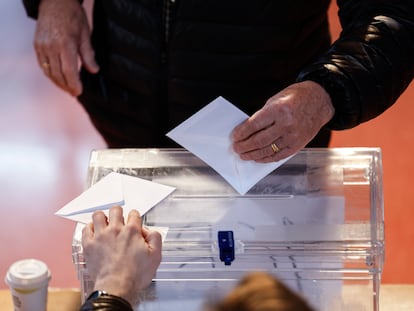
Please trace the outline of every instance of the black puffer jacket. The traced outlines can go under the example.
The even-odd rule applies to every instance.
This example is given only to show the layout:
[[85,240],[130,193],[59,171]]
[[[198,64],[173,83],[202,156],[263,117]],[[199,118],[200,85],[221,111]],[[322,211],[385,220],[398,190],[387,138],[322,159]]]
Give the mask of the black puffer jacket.
[[[222,95],[250,115],[260,109],[268,98],[295,81],[313,80],[324,86],[331,96],[336,110],[335,118],[327,126],[331,129],[343,129],[353,127],[378,115],[395,102],[411,81],[414,71],[414,0],[338,0],[343,31],[339,40],[330,48],[330,38],[326,13],[331,0],[257,0],[253,1],[213,0],[96,0],[94,8],[93,44],[101,71],[96,76],[82,71],[84,92],[79,98],[97,128],[111,147],[166,147],[174,144],[165,137],[166,132],[187,118],[216,97]],[[29,16],[36,17],[38,0],[24,0]],[[326,146],[330,133],[325,130],[314,145]]]

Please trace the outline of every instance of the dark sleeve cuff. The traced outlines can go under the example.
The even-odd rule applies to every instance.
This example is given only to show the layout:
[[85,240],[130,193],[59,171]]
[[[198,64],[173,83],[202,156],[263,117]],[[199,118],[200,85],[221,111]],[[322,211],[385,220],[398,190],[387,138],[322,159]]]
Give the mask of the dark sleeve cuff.
[[23,0],[23,4],[27,15],[28,16],[32,18],[37,19],[38,15],[38,9],[40,1],[41,0]]
[[120,297],[108,294],[104,295],[94,299],[88,299],[81,307],[80,311],[134,311],[130,303],[124,299]]

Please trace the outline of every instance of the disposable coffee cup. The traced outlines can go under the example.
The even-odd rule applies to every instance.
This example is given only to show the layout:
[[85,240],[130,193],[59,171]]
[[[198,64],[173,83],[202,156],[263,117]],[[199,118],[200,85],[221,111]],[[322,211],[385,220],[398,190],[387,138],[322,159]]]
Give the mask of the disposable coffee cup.
[[47,305],[47,300],[48,286],[51,274],[46,264],[40,260],[32,259],[24,259],[16,262],[11,265],[6,275],[5,280],[10,289],[13,301],[15,311],[46,311]]

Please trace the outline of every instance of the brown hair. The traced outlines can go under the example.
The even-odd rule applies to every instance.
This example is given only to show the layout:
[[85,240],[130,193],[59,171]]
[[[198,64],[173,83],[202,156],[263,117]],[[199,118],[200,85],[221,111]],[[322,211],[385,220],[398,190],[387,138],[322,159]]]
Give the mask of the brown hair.
[[207,310],[214,311],[313,311],[313,310],[304,299],[292,291],[288,287],[272,276],[263,272],[256,272],[246,275],[230,293],[222,300],[214,305],[207,306]]

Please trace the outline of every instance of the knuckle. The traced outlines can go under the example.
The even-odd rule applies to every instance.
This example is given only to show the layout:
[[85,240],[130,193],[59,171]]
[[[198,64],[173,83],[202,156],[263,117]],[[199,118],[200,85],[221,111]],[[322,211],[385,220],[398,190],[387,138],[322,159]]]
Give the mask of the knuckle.
[[124,226],[123,230],[126,235],[126,236],[130,237],[135,235],[139,233],[138,227],[134,224],[129,223]]
[[46,41],[45,37],[40,35],[36,35],[33,42],[34,46],[40,47],[45,45]]
[[111,225],[113,226],[108,226],[108,231],[111,235],[115,235],[115,236],[119,235],[120,231],[121,233],[121,229],[120,225]]
[[82,245],[84,249],[85,252],[89,252],[88,251],[92,245],[93,243],[91,241],[83,239],[82,241]]
[[259,121],[256,119],[252,119],[248,124],[250,128],[251,131],[253,132],[257,132],[261,127]]

